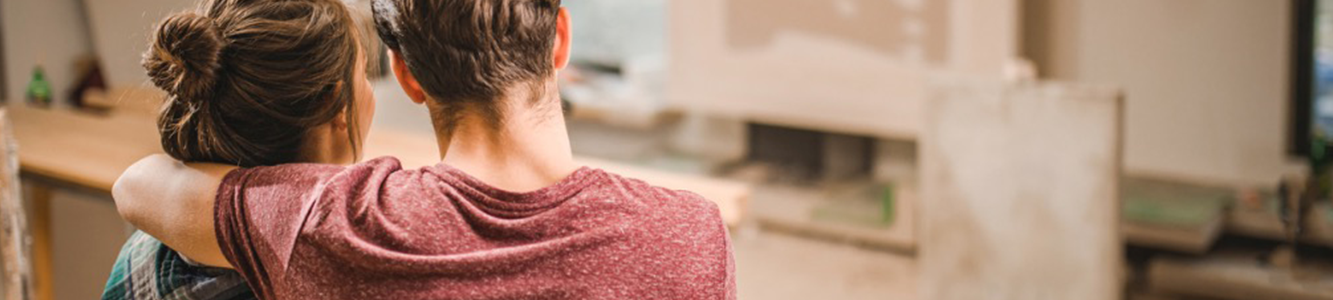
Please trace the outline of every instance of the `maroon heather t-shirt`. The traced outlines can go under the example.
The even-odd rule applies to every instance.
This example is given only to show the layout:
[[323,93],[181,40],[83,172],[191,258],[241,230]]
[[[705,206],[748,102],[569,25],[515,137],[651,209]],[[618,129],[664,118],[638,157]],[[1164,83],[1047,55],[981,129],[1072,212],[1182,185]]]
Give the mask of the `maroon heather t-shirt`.
[[226,176],[218,193],[215,215],[216,232],[222,251],[262,299],[735,299],[734,264],[728,235],[716,205],[693,193],[654,187],[644,182],[585,167],[555,185],[532,192],[517,193],[496,189],[446,164],[404,171],[397,159],[381,158],[348,167],[302,164],[235,170]]

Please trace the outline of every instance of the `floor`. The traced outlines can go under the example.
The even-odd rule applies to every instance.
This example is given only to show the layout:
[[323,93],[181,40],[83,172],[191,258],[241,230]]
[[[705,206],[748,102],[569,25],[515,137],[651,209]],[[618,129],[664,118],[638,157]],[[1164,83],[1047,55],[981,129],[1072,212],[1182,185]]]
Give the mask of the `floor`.
[[847,245],[819,241],[777,233],[765,232],[747,233],[743,230],[733,235],[737,269],[739,299],[762,299],[769,300],[792,299],[916,299],[915,261],[911,258]]

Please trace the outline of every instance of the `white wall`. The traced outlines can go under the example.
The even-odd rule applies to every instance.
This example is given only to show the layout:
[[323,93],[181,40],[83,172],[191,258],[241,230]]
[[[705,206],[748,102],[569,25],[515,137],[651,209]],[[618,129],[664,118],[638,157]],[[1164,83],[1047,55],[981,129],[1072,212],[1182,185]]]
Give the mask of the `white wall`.
[[1126,93],[1126,171],[1132,174],[1154,175],[1208,182],[1270,185],[1291,165],[1285,153],[1289,70],[1289,0],[1028,0],[1027,13],[1035,7],[1046,10],[1036,30],[1046,38],[1025,41],[1051,79],[1122,85]]
[[34,67],[40,63],[44,68],[47,78],[52,84],[56,101],[68,101],[67,94],[76,78],[73,62],[81,56],[93,53],[80,0],[9,0],[0,2],[0,9],[4,42],[5,76],[7,90],[3,100],[12,100],[21,101],[31,78]]

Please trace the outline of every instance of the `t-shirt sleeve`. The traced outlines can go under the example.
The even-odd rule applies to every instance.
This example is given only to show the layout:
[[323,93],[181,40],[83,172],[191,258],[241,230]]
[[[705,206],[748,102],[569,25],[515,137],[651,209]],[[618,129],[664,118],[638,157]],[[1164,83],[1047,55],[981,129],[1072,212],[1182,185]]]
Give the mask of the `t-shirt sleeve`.
[[221,183],[216,200],[214,215],[215,233],[224,256],[246,279],[256,293],[261,295],[273,292],[270,280],[286,267],[298,234],[312,207],[318,199],[326,182],[344,172],[348,168],[331,165],[293,164],[278,166],[236,170],[229,173]]

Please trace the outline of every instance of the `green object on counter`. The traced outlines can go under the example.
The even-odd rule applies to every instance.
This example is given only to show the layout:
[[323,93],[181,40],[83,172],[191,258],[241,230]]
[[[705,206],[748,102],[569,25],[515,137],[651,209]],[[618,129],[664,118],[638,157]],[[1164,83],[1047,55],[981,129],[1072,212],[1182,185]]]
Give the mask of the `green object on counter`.
[[1223,217],[1223,211],[1234,204],[1234,191],[1224,188],[1194,185],[1164,181],[1127,178],[1122,184],[1121,191],[1122,202],[1121,209],[1122,217],[1126,222],[1158,226],[1189,227],[1205,226]]
[[840,188],[825,195],[825,199],[812,207],[810,213],[814,220],[873,228],[890,228],[896,217],[894,206],[894,190],[892,185],[873,184],[853,187]]
[[1323,207],[1325,208],[1323,213],[1324,219],[1325,224],[1332,225],[1333,225],[1333,205],[1327,205]]
[[52,102],[52,89],[51,85],[45,78],[43,69],[38,65],[33,72],[32,78],[27,88],[26,95],[27,100],[31,103],[43,106],[49,106]]
[[1316,170],[1325,160],[1326,156],[1325,157],[1326,143],[1323,132],[1319,129],[1315,129],[1315,131],[1312,135],[1311,142],[1310,154],[1313,166]]
[[894,189],[893,184],[889,184],[884,187],[882,197],[882,222],[886,224],[892,224],[895,220]]

